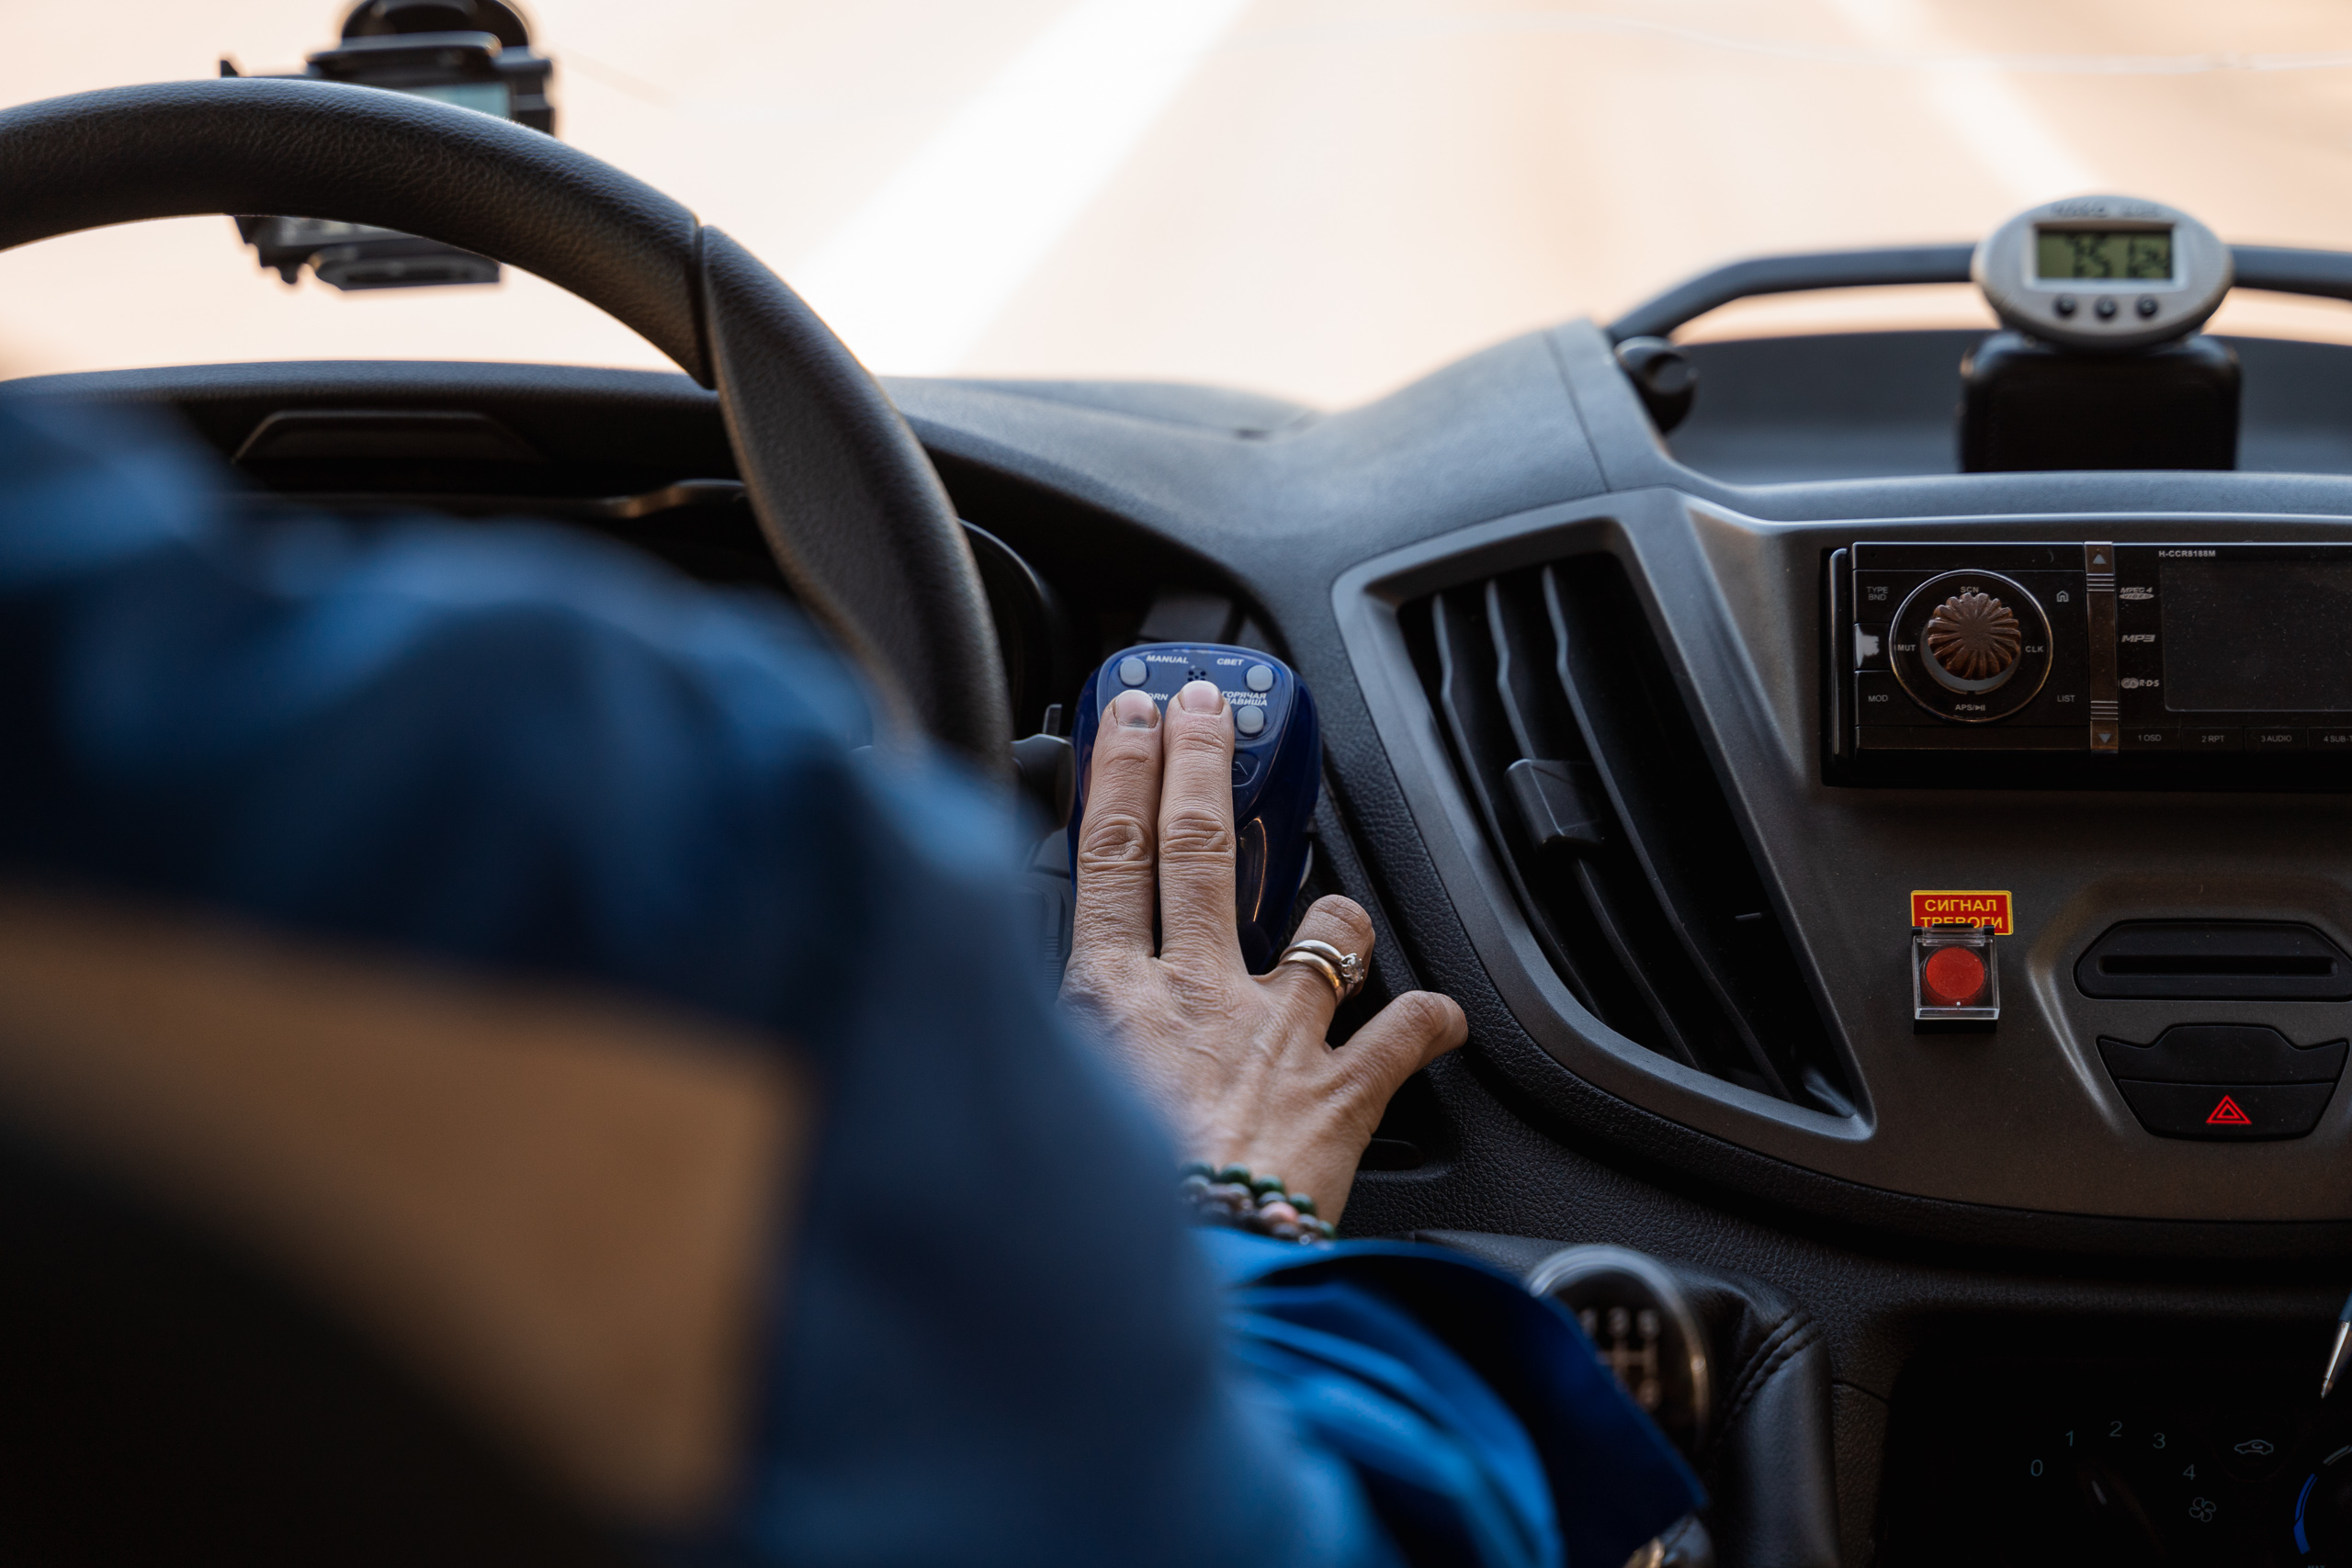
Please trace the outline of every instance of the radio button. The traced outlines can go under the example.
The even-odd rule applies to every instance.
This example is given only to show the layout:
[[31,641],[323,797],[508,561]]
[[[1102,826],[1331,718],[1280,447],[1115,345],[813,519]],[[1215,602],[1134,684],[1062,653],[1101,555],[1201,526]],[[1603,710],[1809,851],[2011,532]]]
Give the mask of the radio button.
[[2170,727],[2127,726],[2122,728],[2122,749],[2130,750],[2178,750],[2183,749],[2180,730]]
[[1884,671],[1890,668],[1887,643],[1889,628],[1882,625],[1858,625],[1854,627],[1855,668],[1865,671]]
[[1891,618],[1898,606],[1919,583],[1937,574],[1930,570],[1869,570],[1855,572],[1855,619],[1863,622],[1882,622]]
[[2301,728],[2288,727],[2253,726],[2245,730],[2245,749],[2251,751],[2265,751],[2273,752],[2303,750],[2304,733]]
[[2207,727],[2203,728],[2184,728],[2180,732],[2180,749],[2188,751],[2236,751],[2242,749],[2241,731],[2235,727]]
[[1866,672],[1856,674],[1856,721],[1863,727],[1898,726],[1910,728],[1942,727],[1948,722],[1914,702],[1892,673]]
[[2014,666],[2023,642],[2018,615],[1997,598],[1972,589],[1947,598],[1928,618],[1921,637],[1936,668],[1971,691],[1979,690]]

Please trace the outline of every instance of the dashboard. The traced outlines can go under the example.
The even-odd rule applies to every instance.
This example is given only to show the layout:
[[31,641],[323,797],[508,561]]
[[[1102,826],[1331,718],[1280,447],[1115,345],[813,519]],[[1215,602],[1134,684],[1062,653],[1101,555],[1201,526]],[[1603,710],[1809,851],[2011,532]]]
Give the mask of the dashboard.
[[[1077,682],[1112,651],[1142,640],[1225,641],[1275,653],[1312,685],[1323,722],[1327,778],[1305,898],[1343,890],[1373,913],[1380,957],[1339,1034],[1398,989],[1441,987],[1464,1006],[1473,1044],[1410,1083],[1383,1123],[1347,1215],[1351,1231],[1610,1241],[1764,1280],[1806,1310],[1828,1347],[1839,1531],[1846,1561],[1951,1562],[1935,1478],[1965,1474],[2007,1497],[2058,1433],[2117,1430],[2121,1447],[2070,1470],[2064,1517],[2026,1536],[2120,1555],[2191,1553],[2164,1509],[2289,1517],[2307,1472],[2325,1503],[2352,1427],[2321,1420],[2280,1367],[2314,1380],[2352,1248],[2352,1098],[2336,1091],[2352,1031],[2352,811],[2347,811],[2352,523],[2352,347],[2233,340],[2236,468],[1965,471],[1953,422],[1977,333],[1856,333],[1690,346],[1690,414],[1666,431],[1619,348],[1691,301],[1607,328],[1579,321],[1501,343],[1363,408],[1328,413],[1243,391],[1164,385],[910,380],[889,383],[969,528],[1005,657],[1017,734],[1068,734]],[[499,365],[319,363],[107,372],[17,385],[169,412],[218,450],[253,508],[529,517],[603,535],[734,592],[785,592],[745,502],[715,398],[680,375]],[[1051,950],[1058,841],[1043,811],[1034,873]],[[1944,946],[1980,966],[1964,992],[1921,980]],[[2343,1525],[2305,1496],[2306,1540],[2352,1540]],[[2087,1474],[2140,1507],[2082,1511]],[[2161,1473],[2190,1448],[2215,1483]]]

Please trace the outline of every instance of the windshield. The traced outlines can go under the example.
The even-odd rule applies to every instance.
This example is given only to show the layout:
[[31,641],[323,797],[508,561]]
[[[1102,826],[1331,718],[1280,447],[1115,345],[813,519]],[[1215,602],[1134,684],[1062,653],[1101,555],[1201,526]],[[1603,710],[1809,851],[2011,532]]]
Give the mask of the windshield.
[[[2187,208],[2229,240],[2352,248],[2352,24],[2341,7],[2296,0],[1601,0],[1587,5],[1378,0],[544,0],[528,10],[534,41],[555,60],[560,134],[668,192],[742,241],[800,288],[868,364],[886,373],[1203,380],[1250,387],[1330,407],[1359,402],[1501,337],[1583,313],[1606,317],[1694,271],[1745,254],[1974,238],[2020,207],[2075,193],[2118,190]],[[196,218],[71,236],[0,255],[0,369],[17,374],[168,363],[314,357],[426,357],[661,366],[659,355],[596,310],[511,269],[498,285],[345,292],[263,271],[223,218]],[[119,0],[101,6],[12,6],[0,93],[10,103],[114,84],[211,75],[223,53],[251,71],[290,71],[336,36],[335,0]],[[1990,321],[1966,288],[1784,299],[1720,311],[1695,333]],[[2352,338],[2352,308],[2240,297],[2215,329]]]

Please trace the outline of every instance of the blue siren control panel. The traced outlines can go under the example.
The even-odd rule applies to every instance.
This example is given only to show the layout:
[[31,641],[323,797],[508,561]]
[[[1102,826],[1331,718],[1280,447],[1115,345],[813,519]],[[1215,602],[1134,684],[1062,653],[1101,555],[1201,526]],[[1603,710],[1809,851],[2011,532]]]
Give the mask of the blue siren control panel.
[[1124,690],[1142,690],[1163,708],[1185,684],[1201,679],[1216,683],[1232,708],[1235,741],[1232,783],[1237,843],[1237,914],[1243,956],[1252,973],[1269,969],[1288,937],[1290,911],[1310,867],[1308,832],[1319,792],[1321,751],[1317,714],[1309,690],[1283,662],[1260,651],[1217,644],[1154,644],[1130,648],[1104,661],[1089,679],[1079,698],[1075,728],[1077,789],[1069,831],[1073,885],[1087,803],[1087,784],[1103,708]]

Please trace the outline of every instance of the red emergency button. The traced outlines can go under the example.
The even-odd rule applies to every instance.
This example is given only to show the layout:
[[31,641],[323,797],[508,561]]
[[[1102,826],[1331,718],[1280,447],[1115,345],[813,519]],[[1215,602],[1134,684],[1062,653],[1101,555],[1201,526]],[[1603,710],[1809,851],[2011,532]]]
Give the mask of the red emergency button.
[[1921,972],[1923,1000],[1939,1007],[1963,1007],[1974,1004],[1985,987],[1985,966],[1981,957],[1970,948],[1952,946],[1936,949],[1926,957]]
[[1999,1018],[1999,982],[1995,959],[1996,931],[1990,923],[1914,925],[1911,935],[1911,991],[1915,1027],[1922,1032],[1993,1028]]

